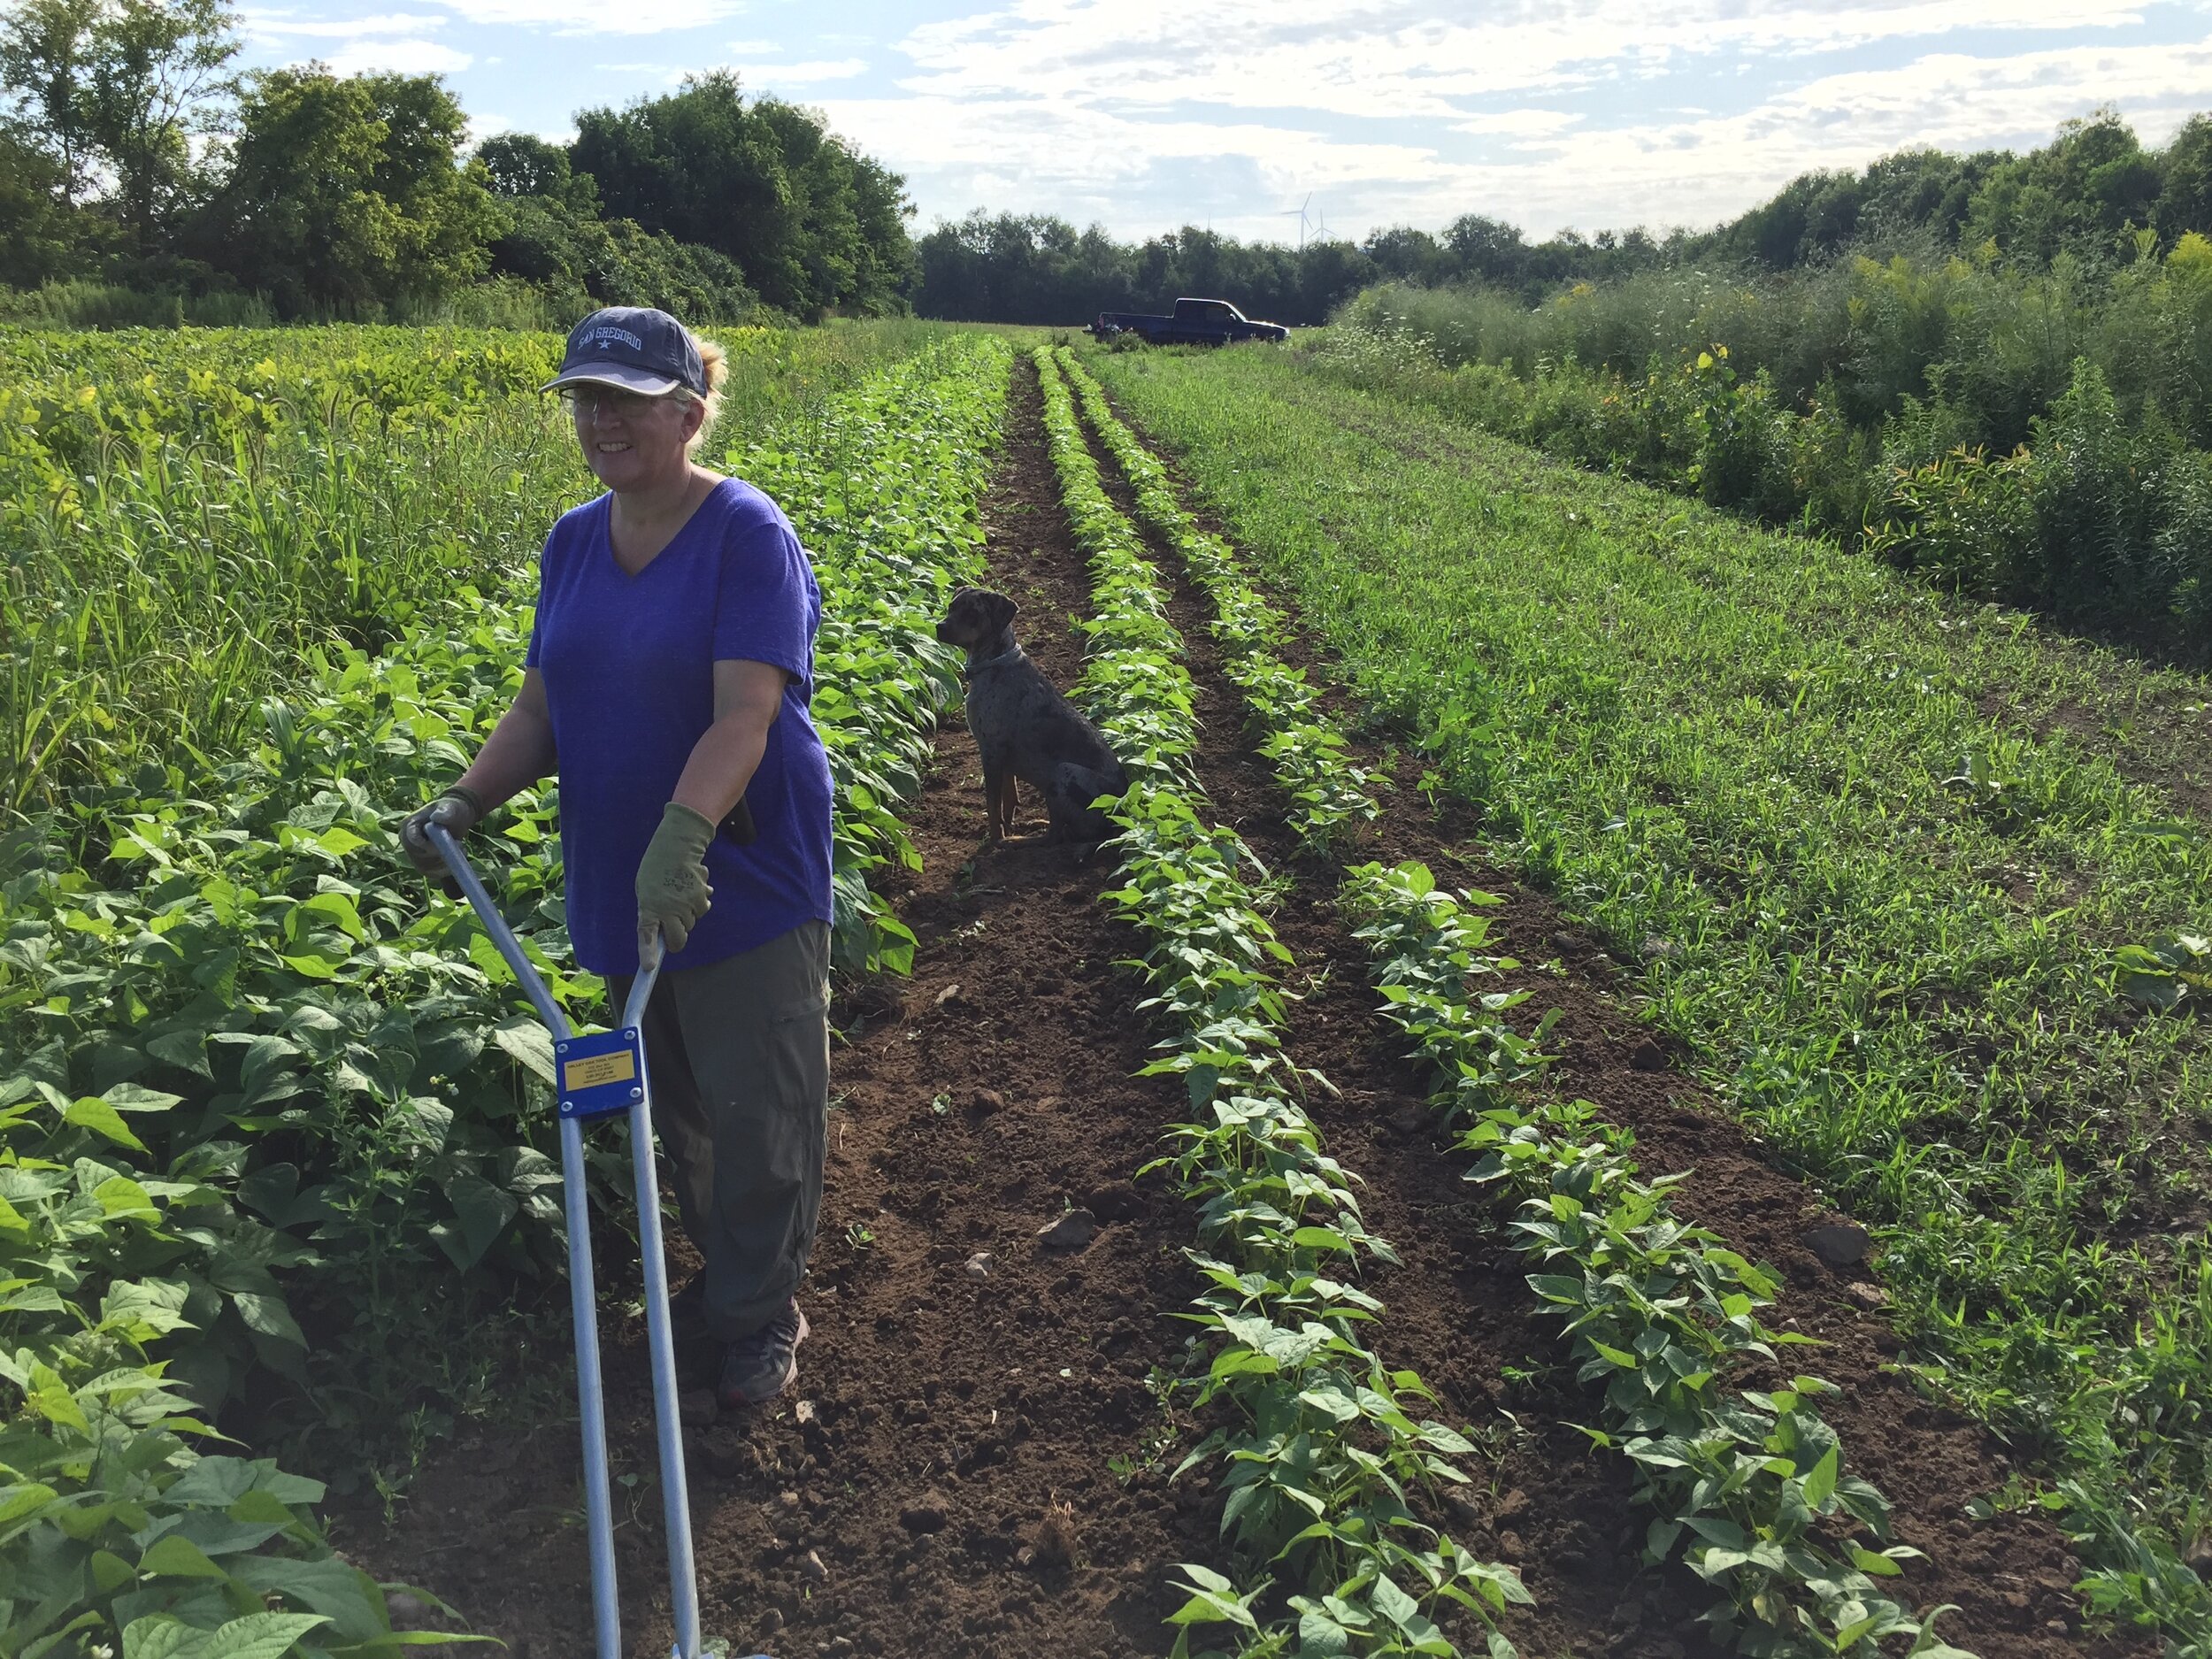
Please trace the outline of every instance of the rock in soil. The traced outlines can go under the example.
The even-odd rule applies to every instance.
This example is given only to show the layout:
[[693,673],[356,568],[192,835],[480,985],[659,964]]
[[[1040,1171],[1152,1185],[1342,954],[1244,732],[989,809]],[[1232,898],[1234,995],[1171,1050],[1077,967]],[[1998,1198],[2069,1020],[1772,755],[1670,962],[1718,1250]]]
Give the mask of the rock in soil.
[[758,1465],[758,1453],[741,1436],[727,1433],[713,1433],[705,1437],[702,1444],[702,1453],[709,1469],[720,1477],[732,1478],[749,1471]]
[[1868,1231],[1855,1224],[1846,1222],[1821,1225],[1810,1229],[1802,1235],[1802,1243],[1828,1267],[1839,1270],[1854,1267],[1864,1261],[1871,1241]]
[[1093,1240],[1098,1230],[1095,1217],[1087,1210],[1075,1209],[1069,1210],[1038,1231],[1036,1236],[1041,1247],[1052,1250],[1079,1250]]
[[992,1252],[979,1251],[971,1256],[966,1261],[964,1271],[968,1277],[976,1279],[986,1279],[990,1277],[995,1266],[995,1258]]
[[1870,1311],[1876,1311],[1886,1307],[1889,1300],[1886,1292],[1878,1286],[1862,1282],[1855,1282],[1847,1286],[1845,1294],[1847,1299],[1858,1307]]
[[1421,1134],[1431,1127],[1432,1114],[1426,1107],[1417,1104],[1410,1104],[1399,1109],[1389,1116],[1388,1122],[1391,1128],[1401,1136],[1411,1137]]
[[919,1534],[935,1533],[945,1528],[949,1519],[949,1507],[941,1498],[931,1496],[920,1500],[902,1509],[899,1518],[902,1525],[909,1532]]
[[995,1089],[983,1088],[976,1090],[972,1098],[971,1110],[978,1116],[994,1114],[1003,1110],[1006,1103],[1002,1094]]
[[679,1397],[679,1417],[683,1426],[689,1428],[704,1428],[715,1423],[718,1417],[718,1402],[713,1391],[702,1388],[683,1391]]
[[1143,1215],[1147,1210],[1146,1201],[1133,1184],[1125,1180],[1118,1180],[1101,1186],[1087,1195],[1086,1206],[1103,1221],[1117,1222],[1133,1220]]
[[809,1549],[801,1562],[802,1571],[812,1582],[818,1585],[826,1583],[830,1576],[827,1568],[819,1556],[818,1550]]
[[1633,1070],[1648,1073],[1663,1071],[1666,1067],[1666,1059],[1663,1051],[1655,1041],[1647,1038],[1634,1044],[1628,1056],[1629,1064]]
[[438,1629],[441,1622],[436,1611],[419,1598],[403,1592],[391,1592],[386,1595],[386,1606],[391,1627],[395,1632],[419,1632]]

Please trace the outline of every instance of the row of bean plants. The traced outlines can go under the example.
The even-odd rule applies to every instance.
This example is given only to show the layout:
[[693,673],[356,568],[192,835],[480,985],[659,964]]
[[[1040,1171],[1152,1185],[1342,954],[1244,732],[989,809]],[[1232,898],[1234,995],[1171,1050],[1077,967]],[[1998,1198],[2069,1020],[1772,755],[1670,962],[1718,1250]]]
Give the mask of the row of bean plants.
[[[1172,448],[1200,497],[1263,574],[1281,580],[1363,703],[1422,755],[1438,785],[1483,813],[1488,842],[1635,970],[1635,991],[1772,1154],[1876,1231],[1896,1324],[1924,1379],[2008,1439],[2032,1474],[1985,1498],[2050,1509],[2078,1541],[2090,1607],[2165,1634],[2181,1653],[2212,1654],[2212,1591],[2189,1563],[2212,1561],[2212,1256],[2205,1242],[2208,1028],[2175,988],[2212,911],[2212,845],[2193,801],[2212,709],[2203,681],[2138,673],[2108,654],[2045,635],[2016,615],[1955,605],[1874,565],[1805,540],[1758,532],[1661,493],[1551,464],[1392,399],[1327,382],[1271,355],[1102,354],[1090,366],[1148,434]],[[2124,948],[2157,941],[2155,963]]]
[[[1597,1436],[1638,1465],[1640,1501],[1660,1510],[1647,1533],[1650,1561],[1676,1555],[1724,1594],[1708,1619],[1750,1653],[1870,1653],[1885,1637],[1910,1635],[1917,1654],[1956,1654],[1934,1638],[1932,1623],[1876,1593],[1870,1576],[1894,1577],[1915,1551],[1886,1543],[1886,1502],[1871,1485],[1842,1473],[1839,1440],[1807,1402],[1834,1386],[1802,1376],[1785,1390],[1724,1402],[1718,1384],[1732,1363],[1805,1339],[1763,1327],[1755,1313],[1772,1301],[1773,1280],[1711,1233],[1677,1220],[1665,1188],[1637,1179],[1629,1133],[1601,1122],[1589,1102],[1525,1108],[1510,1103],[1515,1087],[1538,1079],[1548,1056],[1505,1018],[1528,993],[1469,988],[1502,975],[1502,959],[1486,951],[1490,925],[1471,908],[1497,902],[1487,895],[1439,893],[1425,867],[1350,869],[1340,895],[1349,919],[1376,957],[1384,1014],[1439,1071],[1438,1104],[1450,1118],[1473,1120],[1460,1144],[1479,1155],[1475,1180],[1509,1179],[1525,1202],[1513,1233],[1538,1271],[1530,1283],[1562,1321],[1584,1382],[1601,1386],[1608,1425]],[[1252,584],[1233,551],[1184,509],[1164,467],[1114,411],[1095,380],[1069,363],[1091,425],[1129,481],[1148,528],[1175,550],[1216,610],[1212,630],[1227,654],[1224,669],[1243,694],[1309,845],[1323,843],[1336,826],[1376,816],[1366,775],[1347,766],[1325,783],[1312,777],[1306,756],[1342,756],[1346,741],[1301,674],[1282,665],[1271,649],[1290,637],[1288,623]],[[1838,1514],[1867,1528],[1884,1548],[1832,1553],[1812,1529]],[[1336,809],[1315,822],[1319,802]]]
[[[1443,892],[1422,864],[1350,870],[1341,903],[1373,959],[1384,1015],[1438,1071],[1437,1106],[1465,1123],[1457,1145],[1478,1158],[1470,1179],[1502,1184],[1522,1202],[1509,1233],[1533,1268],[1529,1282],[1567,1336],[1581,1381],[1601,1389],[1601,1444],[1617,1448],[1638,1469],[1637,1500],[1658,1511],[1647,1531],[1647,1561],[1680,1558],[1724,1597],[1706,1617],[1743,1653],[1784,1655],[1878,1653],[1887,1637],[1909,1636],[1912,1654],[1959,1657],[1934,1634],[1935,1613],[1921,1617],[1876,1588],[1919,1552],[1888,1541],[1887,1503],[1873,1486],[1844,1471],[1841,1441],[1810,1403],[1836,1386],[1802,1375],[1780,1390],[1724,1395],[1724,1380],[1748,1359],[1778,1363],[1777,1348],[1811,1340],[1759,1322],[1777,1287],[1770,1274],[1674,1213],[1668,1181],[1643,1181],[1631,1156],[1633,1133],[1603,1122],[1590,1102],[1515,1104],[1486,1080],[1522,1041],[1470,986],[1502,972],[1480,908],[1499,902],[1486,894]],[[1831,1538],[1863,1527],[1878,1548]]]
[[[1047,435],[1068,515],[1094,578],[1088,664],[1080,689],[1137,780],[1117,811],[1122,886],[1109,897],[1148,942],[1142,959],[1152,1010],[1170,1033],[1151,1071],[1184,1078],[1195,1118],[1170,1131],[1177,1150],[1164,1161],[1199,1213],[1202,1251],[1192,1257],[1206,1287],[1190,1313],[1210,1356],[1193,1403],[1228,1417],[1187,1457],[1178,1475],[1212,1460],[1222,1467],[1223,1530],[1233,1544],[1233,1576],[1188,1564],[1175,1655],[1184,1659],[1195,1628],[1227,1624],[1239,1655],[1452,1655],[1460,1651],[1436,1622],[1463,1607],[1479,1617],[1492,1654],[1511,1654],[1494,1617],[1528,1595],[1511,1570],[1481,1562],[1418,1517],[1442,1486],[1468,1480],[1451,1462],[1474,1448],[1449,1425],[1414,1415],[1433,1398],[1414,1372],[1388,1369],[1361,1333],[1383,1311],[1376,1299],[1341,1279],[1363,1255],[1395,1259],[1362,1222],[1352,1175],[1330,1156],[1294,1094],[1296,1071],[1281,1048],[1286,1007],[1273,970],[1289,962],[1246,877],[1258,866],[1233,831],[1204,822],[1190,763],[1195,742],[1192,686],[1164,590],[1132,527],[1106,495],[1050,349],[1038,349]],[[1270,1597],[1279,1574],[1291,1593]]]
[[[252,1391],[257,1440],[309,1430],[325,1448],[360,1446],[430,1409],[484,1409],[507,1359],[488,1330],[544,1346],[533,1368],[557,1381],[566,1333],[511,1311],[559,1274],[563,1244],[547,1040],[469,911],[426,894],[396,848],[396,818],[450,779],[515,692],[529,622],[527,565],[493,594],[464,593],[381,652],[322,649],[304,678],[263,708],[261,741],[216,762],[196,792],[175,764],[137,792],[33,821],[16,835],[0,902],[0,1652],[164,1655],[365,1655],[396,1647],[379,1587],[324,1546],[311,1513],[323,1488],[265,1461],[201,1455],[211,1417]],[[895,964],[912,943],[867,895],[866,869],[911,852],[890,810],[916,784],[926,733],[957,695],[954,657],[931,634],[950,590],[979,565],[979,501],[1002,406],[1009,349],[980,338],[941,346],[831,403],[791,434],[731,449],[728,465],[780,495],[815,558],[834,622],[819,641],[818,713],[836,774],[840,959]],[[598,984],[572,968],[561,919],[556,789],[526,792],[473,839],[472,854],[558,996],[580,1019],[597,1007]],[[595,1183],[616,1195],[626,1180],[610,1148]],[[96,836],[106,856],[76,867],[69,847]]]
[[1139,522],[1175,552],[1215,611],[1209,628],[1225,652],[1224,670],[1246,702],[1259,738],[1259,753],[1271,763],[1293,808],[1290,826],[1304,847],[1325,854],[1347,833],[1375,820],[1380,812],[1376,794],[1388,780],[1352,760],[1345,737],[1333,722],[1318,716],[1319,694],[1302,671],[1285,664],[1276,653],[1293,638],[1287,618],[1251,584],[1227,544],[1199,525],[1176,498],[1164,469],[1113,411],[1098,383],[1064,347],[1057,359],[1079,397],[1086,419],[1131,486]]

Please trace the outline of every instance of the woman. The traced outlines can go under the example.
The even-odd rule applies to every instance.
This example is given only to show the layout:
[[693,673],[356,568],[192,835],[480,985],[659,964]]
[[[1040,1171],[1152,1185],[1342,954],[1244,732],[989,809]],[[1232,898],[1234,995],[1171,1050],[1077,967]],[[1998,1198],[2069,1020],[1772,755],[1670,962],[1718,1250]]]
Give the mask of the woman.
[[807,1325],[795,1297],[817,1232],[826,1133],[832,838],[828,762],[808,711],[820,597],[810,565],[785,515],[761,492],[691,459],[717,409],[723,355],[663,311],[618,307],[594,312],[572,331],[555,388],[569,402],[584,459],[607,492],[559,518],[541,553],[539,603],[520,692],[457,784],[405,821],[401,838],[419,869],[443,870],[424,827],[437,822],[458,835],[516,792],[558,768],[568,926],[580,964],[605,977],[618,1008],[638,968],[640,943],[660,930],[670,952],[643,1020],[649,1064],[684,1225],[704,1256],[703,1309],[708,1332],[725,1346],[717,1393],[730,1409],[770,1401],[792,1383]]

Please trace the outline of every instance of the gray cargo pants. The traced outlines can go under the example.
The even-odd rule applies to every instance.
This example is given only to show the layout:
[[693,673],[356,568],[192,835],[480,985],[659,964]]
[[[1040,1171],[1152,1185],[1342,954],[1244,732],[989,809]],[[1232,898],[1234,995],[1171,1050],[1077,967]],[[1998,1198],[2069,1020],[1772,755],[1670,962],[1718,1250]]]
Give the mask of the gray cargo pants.
[[[778,1313],[796,1292],[815,1239],[823,1187],[828,1078],[827,1009],[830,933],[826,924],[812,920],[756,949],[705,966],[665,972],[654,989],[642,1022],[656,1127],[673,1164],[675,1194],[685,1231],[704,1257],[706,1321],[710,1336],[726,1343],[753,1333]],[[614,1007],[626,1001],[631,979],[610,980]]]

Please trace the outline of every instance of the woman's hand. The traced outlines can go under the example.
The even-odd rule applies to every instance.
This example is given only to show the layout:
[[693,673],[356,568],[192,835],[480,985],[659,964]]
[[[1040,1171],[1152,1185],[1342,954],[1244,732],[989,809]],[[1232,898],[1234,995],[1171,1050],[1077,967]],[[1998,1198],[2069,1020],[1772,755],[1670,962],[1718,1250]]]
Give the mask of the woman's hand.
[[692,928],[710,908],[712,894],[703,859],[715,832],[715,825],[693,809],[672,801],[664,808],[663,819],[648,847],[636,874],[636,890],[639,905],[638,934],[641,954],[657,929],[664,934],[669,950],[681,951]]
[[426,831],[433,825],[444,828],[457,840],[485,816],[484,803],[472,789],[457,784],[407,818],[398,832],[404,850],[418,871],[436,883],[449,898],[458,898],[461,892],[438,849],[432,843]]

